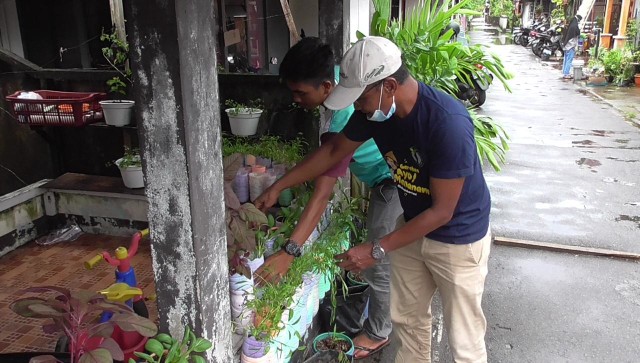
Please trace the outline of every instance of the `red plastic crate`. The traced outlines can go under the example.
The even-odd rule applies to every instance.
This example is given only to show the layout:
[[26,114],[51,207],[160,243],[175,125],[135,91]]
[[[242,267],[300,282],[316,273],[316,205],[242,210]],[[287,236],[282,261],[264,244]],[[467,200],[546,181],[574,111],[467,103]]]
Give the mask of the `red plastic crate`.
[[103,113],[99,101],[106,98],[106,93],[65,92],[44,90],[32,91],[38,94],[44,98],[39,100],[17,98],[21,93],[27,91],[19,91],[5,98],[10,104],[17,121],[24,124],[44,126],[55,126],[78,127],[91,123],[103,120]]

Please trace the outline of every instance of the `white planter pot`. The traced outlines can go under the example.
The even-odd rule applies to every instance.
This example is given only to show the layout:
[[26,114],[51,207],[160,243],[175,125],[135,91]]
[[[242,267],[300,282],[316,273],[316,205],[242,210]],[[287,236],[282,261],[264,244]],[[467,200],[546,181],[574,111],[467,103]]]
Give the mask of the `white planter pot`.
[[263,111],[259,110],[253,109],[251,113],[243,111],[245,109],[239,109],[237,113],[235,108],[230,108],[225,110],[229,118],[230,125],[232,134],[239,136],[250,136],[255,134],[257,130],[259,119]]
[[252,276],[258,268],[264,264],[265,260],[264,261],[264,256],[260,256],[260,257],[248,261],[248,265],[251,271]]
[[235,273],[237,274],[230,275],[229,279],[230,285],[230,291],[244,291],[250,294],[253,294],[254,283],[252,279],[246,278],[245,276]]
[[123,158],[116,160],[116,165],[118,165],[124,185],[128,188],[132,189],[139,188],[144,188],[144,178],[143,174],[142,167],[138,166],[139,167],[120,167],[119,165],[122,159]]
[[504,30],[507,29],[508,23],[508,18],[504,16],[501,16],[499,20],[499,27]]
[[130,122],[133,108],[135,104],[135,101],[123,100],[117,101],[111,100],[106,101],[101,101],[99,102],[103,110],[105,120],[106,124],[114,126],[121,126],[128,125]]

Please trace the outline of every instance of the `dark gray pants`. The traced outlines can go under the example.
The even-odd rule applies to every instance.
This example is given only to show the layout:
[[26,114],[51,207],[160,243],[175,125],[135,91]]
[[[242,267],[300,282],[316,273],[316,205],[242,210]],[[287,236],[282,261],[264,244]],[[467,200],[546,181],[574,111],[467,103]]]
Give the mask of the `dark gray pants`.
[[[364,271],[363,276],[369,285],[368,317],[363,323],[362,329],[371,339],[380,341],[385,339],[390,335],[392,327],[390,315],[390,261],[387,255],[383,261]],[[403,211],[401,207],[396,186],[390,183],[384,183],[371,189],[367,220],[367,241],[371,241],[376,238],[380,238],[395,230],[396,221]]]

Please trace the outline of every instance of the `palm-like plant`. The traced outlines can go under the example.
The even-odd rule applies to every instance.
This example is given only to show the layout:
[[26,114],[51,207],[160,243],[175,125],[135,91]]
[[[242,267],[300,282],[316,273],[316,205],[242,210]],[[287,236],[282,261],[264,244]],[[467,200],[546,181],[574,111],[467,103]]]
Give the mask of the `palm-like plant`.
[[[371,24],[370,34],[384,37],[394,42],[402,51],[405,64],[416,79],[455,96],[458,90],[457,79],[471,85],[474,77],[485,78],[489,76],[480,68],[485,68],[490,72],[502,83],[506,90],[510,91],[507,81],[512,78],[498,57],[487,52],[485,45],[468,45],[458,42],[450,42],[454,31],[446,29],[455,15],[476,15],[480,13],[465,8],[467,0],[454,5],[452,0],[444,0],[440,3],[432,0],[422,1],[403,19],[391,21],[391,4],[389,0],[374,0],[375,11]],[[470,112],[476,128],[476,141],[481,160],[487,159],[495,170],[500,170],[499,164],[505,162],[505,154],[508,149],[508,134],[488,116],[481,117],[474,112]],[[361,32],[358,36],[365,36]],[[495,142],[496,137],[500,142]]]

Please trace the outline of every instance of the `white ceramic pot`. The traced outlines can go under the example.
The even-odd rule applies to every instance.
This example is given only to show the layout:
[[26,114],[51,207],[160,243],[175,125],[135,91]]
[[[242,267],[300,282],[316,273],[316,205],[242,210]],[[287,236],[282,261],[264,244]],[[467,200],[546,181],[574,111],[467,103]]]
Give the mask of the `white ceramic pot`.
[[131,119],[132,112],[135,102],[128,100],[108,100],[106,101],[101,101],[99,102],[103,110],[105,121],[106,124],[114,126],[124,126],[129,124]]
[[250,136],[255,134],[257,130],[259,119],[263,111],[261,110],[252,109],[251,114],[243,109],[230,108],[225,110],[229,118],[230,125],[232,134],[239,136]]
[[120,167],[121,158],[116,161],[116,165],[117,165],[120,171],[123,182],[126,187],[131,189],[140,188],[144,188],[144,178],[142,168],[141,166],[136,166]]

